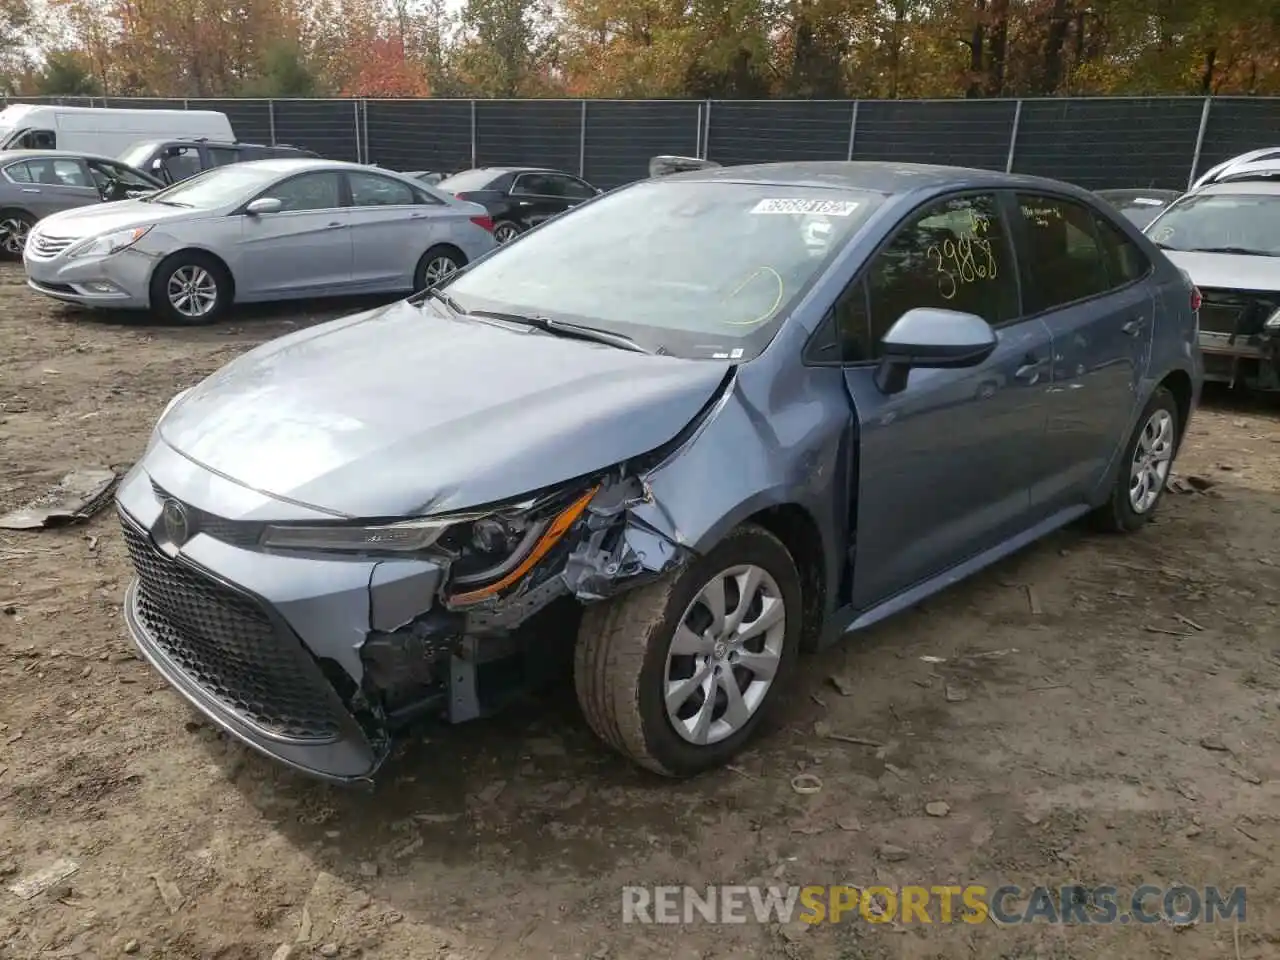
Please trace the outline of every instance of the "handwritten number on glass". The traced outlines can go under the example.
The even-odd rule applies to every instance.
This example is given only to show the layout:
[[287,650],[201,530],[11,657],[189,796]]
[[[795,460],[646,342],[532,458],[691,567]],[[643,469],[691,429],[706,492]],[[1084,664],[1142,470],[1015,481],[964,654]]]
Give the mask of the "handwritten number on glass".
[[991,241],[983,238],[964,236],[954,240],[949,239],[929,247],[927,253],[938,276],[938,288],[940,296],[946,300],[954,299],[961,284],[969,284],[981,279],[994,280],[999,273]]

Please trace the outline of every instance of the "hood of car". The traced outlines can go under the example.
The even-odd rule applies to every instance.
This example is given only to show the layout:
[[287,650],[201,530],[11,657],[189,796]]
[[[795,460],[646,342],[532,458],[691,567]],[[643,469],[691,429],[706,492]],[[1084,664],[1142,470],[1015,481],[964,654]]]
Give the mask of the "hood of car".
[[1280,291],[1280,258],[1275,257],[1189,252],[1165,250],[1165,254],[1175,264],[1187,272],[1196,286],[1205,289],[1218,289],[1263,292]]
[[137,198],[106,203],[93,204],[51,214],[40,221],[37,228],[39,234],[67,239],[79,239],[142,226],[189,218],[200,212],[191,208],[170,206],[147,202]]
[[657,356],[465,318],[445,318],[433,310],[403,302],[282,337],[238,358],[187,393],[160,419],[160,438],[190,460],[259,492],[341,516],[373,518],[448,512],[505,500],[571,480],[657,448],[680,432],[719,389],[730,365]]

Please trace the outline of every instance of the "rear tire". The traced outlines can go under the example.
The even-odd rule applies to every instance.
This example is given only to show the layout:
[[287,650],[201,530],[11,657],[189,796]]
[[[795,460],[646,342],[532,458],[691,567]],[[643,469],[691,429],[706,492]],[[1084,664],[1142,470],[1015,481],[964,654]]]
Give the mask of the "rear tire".
[[1106,532],[1125,533],[1134,532],[1149,522],[1163,497],[1178,444],[1181,428],[1177,403],[1171,392],[1164,387],[1157,387],[1140,416],[1134,431],[1124,449],[1110,497],[1092,516],[1095,525]]
[[494,223],[493,234],[496,243],[500,245],[509,242],[517,237],[524,230],[517,224],[508,220],[500,220]]
[[166,322],[189,326],[213,323],[222,317],[230,307],[233,297],[232,280],[227,270],[216,258],[198,251],[182,251],[162,261],[153,273],[149,290],[152,312]]
[[465,258],[454,248],[444,245],[437,245],[427,250],[420,259],[415,270],[414,281],[414,293],[419,292],[440,283],[465,265]]
[[[734,530],[718,546],[675,575],[587,608],[578,632],[574,672],[577,697],[589,726],[603,742],[641,766],[668,777],[687,777],[725,764],[746,745],[769,710],[783,697],[802,633],[802,587],[796,565],[780,540],[763,528],[748,524]],[[724,615],[717,621],[714,612],[718,584]]]
[[15,210],[6,210],[0,214],[0,257],[6,260],[21,260],[28,234],[36,222],[36,218],[23,211]]

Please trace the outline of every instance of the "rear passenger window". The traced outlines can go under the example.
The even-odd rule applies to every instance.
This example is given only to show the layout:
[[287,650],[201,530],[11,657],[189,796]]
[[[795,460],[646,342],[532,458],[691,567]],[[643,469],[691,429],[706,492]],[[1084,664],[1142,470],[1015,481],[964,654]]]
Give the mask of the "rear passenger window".
[[36,182],[30,169],[25,161],[21,161],[9,165],[4,168],[4,172],[9,179],[18,183],[29,183]]
[[1083,206],[1060,198],[1019,194],[1016,201],[1025,227],[1026,247],[1024,259],[1028,281],[1023,290],[1024,309],[1029,314],[1035,314],[1103,293],[1110,287],[1104,253],[1096,236],[1093,213]]
[[1123,286],[1144,276],[1149,270],[1149,262],[1140,249],[1118,228],[1104,217],[1095,215],[1095,222],[1098,236],[1105,262],[1109,284],[1111,288]]
[[876,256],[868,269],[869,301],[866,331],[859,346],[856,341],[860,306],[856,295],[844,302],[841,327],[847,363],[879,357],[879,341],[902,315],[913,308],[928,307],[976,314],[995,326],[1010,321],[1018,316],[1017,284],[1007,239],[994,194],[944,199],[913,216],[885,249]]
[[231,148],[215,147],[207,147],[208,153],[212,166],[220,166],[232,164],[239,162],[243,159],[239,151]]

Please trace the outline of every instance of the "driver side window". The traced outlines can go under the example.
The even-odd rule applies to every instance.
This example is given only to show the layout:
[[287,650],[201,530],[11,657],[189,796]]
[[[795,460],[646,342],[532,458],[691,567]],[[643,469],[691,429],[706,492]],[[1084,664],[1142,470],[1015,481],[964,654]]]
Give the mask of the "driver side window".
[[340,174],[333,172],[315,172],[298,175],[263,192],[262,196],[279,199],[282,203],[281,212],[319,211],[341,207]]
[[878,359],[880,340],[904,313],[916,307],[938,308],[975,314],[997,327],[1018,317],[1019,308],[1015,269],[997,199],[993,193],[943,199],[912,215],[888,245],[874,258],[865,273],[866,301],[859,295],[841,297],[847,308],[836,310],[847,363]]

